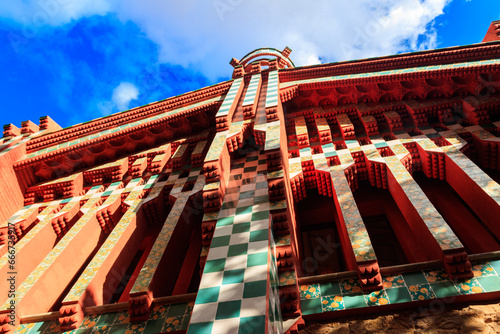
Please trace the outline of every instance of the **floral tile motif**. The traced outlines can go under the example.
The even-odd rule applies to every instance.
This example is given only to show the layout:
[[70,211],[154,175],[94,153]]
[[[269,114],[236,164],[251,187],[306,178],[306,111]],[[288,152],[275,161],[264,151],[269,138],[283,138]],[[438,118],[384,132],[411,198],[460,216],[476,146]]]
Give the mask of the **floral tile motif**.
[[178,315],[180,316],[171,317],[167,317],[165,320],[162,331],[165,332],[169,332],[178,331],[182,329],[183,321],[185,316],[183,315]]
[[104,325],[102,326],[94,327],[92,333],[93,334],[107,334],[111,332],[112,326],[108,325]]
[[318,298],[321,296],[320,291],[319,284],[313,284],[309,285],[304,285],[300,286],[300,293],[301,299],[305,299]]
[[383,287],[386,289],[400,287],[406,287],[404,279],[402,275],[393,275],[391,276],[387,276],[383,277]]
[[449,275],[442,269],[436,269],[434,270],[424,270],[423,273],[427,281],[430,283],[442,282],[450,280]]
[[117,314],[114,324],[125,324],[130,322],[130,318],[128,312],[124,311],[126,312],[121,312]]
[[472,270],[474,274],[474,277],[480,277],[497,275],[496,271],[494,269],[489,263],[490,262],[486,262],[484,263],[479,263],[475,264],[472,266]]
[[139,334],[143,333],[146,326],[146,322],[141,322],[137,323],[129,323],[125,332],[125,334]]
[[336,311],[345,309],[344,301],[342,296],[337,295],[335,296],[331,296],[321,297],[322,310],[323,312]]
[[410,291],[410,295],[413,301],[424,300],[432,299],[436,298],[435,294],[430,285],[428,284],[422,284],[420,285],[412,285],[408,287],[409,291]]
[[35,327],[36,323],[30,323],[28,324],[22,324],[18,327],[14,333],[15,334],[26,334],[30,332],[30,330],[31,330]]
[[50,322],[49,322],[47,327],[46,328],[44,333],[49,333],[60,332],[60,328],[58,320],[54,320]]
[[390,145],[390,147],[393,152],[396,156],[405,155],[409,154],[410,152],[401,144],[402,143],[398,141],[394,144]]
[[152,310],[150,317],[151,320],[155,320],[162,319],[166,318],[167,316],[168,305],[155,305]]
[[193,301],[192,301],[188,303],[187,306],[185,314],[187,315],[191,315],[195,302]]
[[218,160],[222,151],[223,148],[226,143],[226,137],[228,133],[228,131],[224,131],[220,132],[217,132],[217,133],[214,139],[213,139],[208,152],[205,158],[204,162],[214,161]]
[[280,235],[276,236],[275,240],[276,246],[281,246],[290,245],[290,235],[288,234],[286,235]]
[[203,188],[204,191],[210,190],[214,190],[219,188],[220,186],[220,182],[216,181],[218,182],[213,182],[206,184]]
[[270,202],[270,210],[275,210],[286,209],[287,207],[286,199],[281,201],[274,202]]
[[[194,302],[189,303],[166,305],[156,305],[148,321],[136,323],[130,323],[127,311],[116,313],[109,313],[98,315],[87,315],[78,329],[66,332],[68,334],[77,334],[88,333],[97,334],[124,333],[128,334],[169,332],[185,330],[188,325],[190,316]],[[53,334],[60,333],[58,319],[50,322],[44,322],[25,324],[19,326],[14,333],[36,334]]]
[[91,328],[95,327],[99,319],[100,315],[92,314],[90,314],[86,316],[83,321],[79,328]]
[[279,274],[279,286],[281,286],[292,285],[296,283],[296,275],[294,270],[290,271],[287,271]]
[[477,130],[471,132],[478,137],[483,140],[494,140],[496,137],[489,132],[485,130]]
[[341,290],[342,295],[349,294],[361,294],[362,292],[361,288],[359,284],[359,280],[355,279],[349,279],[345,280],[341,280],[339,283]]
[[270,180],[284,177],[284,173],[282,169],[279,169],[279,170],[271,172],[268,173],[268,180]]
[[389,299],[384,289],[379,291],[375,291],[368,294],[365,294],[364,296],[367,306],[375,306],[386,305],[389,303]]
[[219,212],[217,211],[215,212],[208,212],[204,214],[203,221],[212,221],[217,220]]
[[483,288],[477,280],[478,279],[474,278],[471,279],[459,282],[455,282],[456,287],[462,295],[469,294],[481,293],[484,292]]
[[303,116],[296,116],[295,119],[295,127],[296,135],[298,136],[303,135],[307,135],[308,131],[307,132],[307,127],[305,119]]

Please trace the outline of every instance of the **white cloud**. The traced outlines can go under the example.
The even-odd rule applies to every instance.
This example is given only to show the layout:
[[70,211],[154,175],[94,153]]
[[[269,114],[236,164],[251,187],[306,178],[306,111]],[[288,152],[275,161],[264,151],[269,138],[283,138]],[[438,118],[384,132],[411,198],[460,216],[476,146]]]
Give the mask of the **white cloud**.
[[96,103],[97,108],[102,116],[106,116],[111,114],[117,112],[123,111],[129,109],[129,105],[132,100],[136,100],[139,95],[139,90],[134,84],[126,82],[122,82],[116,87],[115,87],[112,93],[111,100],[100,101]]
[[208,1],[196,0],[185,1],[181,3],[161,0],[152,0],[140,3],[134,0],[111,0],[121,20],[132,20],[144,30],[148,37],[161,47],[160,61],[178,64],[199,70],[213,80],[220,76],[228,76],[232,72],[228,62],[232,57],[239,58],[253,49],[270,46],[281,49],[287,45],[293,49],[291,57],[297,66],[318,63],[320,58],[326,62],[392,54],[405,51],[418,50],[436,47],[436,33],[432,26],[433,20],[442,13],[449,0],[318,0],[313,2],[282,0],[269,1],[217,0]]
[[17,21],[25,26],[25,35],[31,35],[35,29],[48,25],[54,26],[67,23],[73,20],[77,20],[82,17],[94,15],[105,15],[111,8],[108,0],[25,0],[23,1],[0,1],[0,18],[9,18]]
[[273,47],[281,49],[288,45],[294,50],[290,56],[297,66],[314,64],[321,60],[327,62],[361,58],[436,47],[436,33],[433,27],[433,21],[451,0],[318,0],[314,2],[283,0],[266,1],[262,0],[245,1],[241,0],[186,0],[181,2],[160,0],[137,1],[131,0],[39,0],[1,1],[0,6],[0,17],[9,17],[22,21],[27,19],[33,21],[38,13],[45,13],[49,18],[48,24],[63,24],[83,16],[113,12],[124,22],[133,21],[144,31],[147,37],[159,45],[161,62],[180,65],[200,72],[213,81],[222,76],[230,76],[232,69],[228,63],[232,57],[239,58],[250,51],[262,47]]
[[113,90],[112,101],[120,111],[128,109],[130,102],[137,99],[139,95],[139,90],[134,84],[126,82],[122,82]]

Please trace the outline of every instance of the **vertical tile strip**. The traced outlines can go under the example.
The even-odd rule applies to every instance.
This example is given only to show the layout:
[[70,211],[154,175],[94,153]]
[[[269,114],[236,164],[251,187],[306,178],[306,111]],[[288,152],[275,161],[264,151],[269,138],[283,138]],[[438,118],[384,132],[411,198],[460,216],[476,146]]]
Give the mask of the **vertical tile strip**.
[[200,333],[265,333],[267,326],[277,327],[269,325],[269,316],[266,312],[268,303],[267,292],[270,282],[269,274],[270,256],[270,241],[269,236],[270,224],[269,203],[265,164],[259,164],[259,160],[265,160],[265,156],[255,151],[247,154],[247,156],[236,160],[233,165],[222,209],[219,213],[213,238],[210,247],[188,331],[189,334]]

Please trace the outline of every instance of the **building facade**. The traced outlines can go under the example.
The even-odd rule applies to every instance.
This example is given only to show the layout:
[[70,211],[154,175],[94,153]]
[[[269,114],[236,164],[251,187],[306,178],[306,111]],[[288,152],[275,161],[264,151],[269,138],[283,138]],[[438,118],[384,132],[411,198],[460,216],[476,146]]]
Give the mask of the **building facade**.
[[19,128],[12,124],[5,125],[0,148],[0,275],[0,333],[199,333],[296,333],[312,321],[429,305],[494,300],[500,295],[500,21],[493,22],[481,44],[361,60],[295,68],[290,56],[291,50],[259,49],[229,63],[234,67],[232,80],[116,114],[62,129],[49,116],[41,117],[38,125],[28,120]]

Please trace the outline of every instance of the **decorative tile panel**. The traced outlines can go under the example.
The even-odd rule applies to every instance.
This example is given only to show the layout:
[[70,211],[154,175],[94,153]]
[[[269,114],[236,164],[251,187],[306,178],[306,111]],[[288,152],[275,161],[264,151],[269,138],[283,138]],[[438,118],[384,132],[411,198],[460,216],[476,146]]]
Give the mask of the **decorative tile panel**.
[[[160,305],[155,305],[151,314],[148,320],[135,323],[131,323],[127,312],[96,314],[89,314],[85,316],[79,328],[73,331],[68,331],[63,333],[88,334],[103,334],[124,333],[131,334],[135,333],[148,334],[182,331],[187,329],[194,302],[185,303]],[[51,321],[22,324],[13,332],[16,334],[61,334],[58,320]]]
[[368,307],[374,307],[386,305],[394,305],[413,301],[432,300],[438,298],[453,298],[460,295],[479,294],[487,292],[500,291],[500,273],[496,270],[500,270],[500,261],[490,261],[473,263],[475,277],[469,280],[457,281],[452,281],[442,268],[383,276],[384,288],[380,291],[368,293],[363,293],[357,284],[357,280],[352,279],[304,285],[300,286],[301,309],[304,315],[345,310]]

